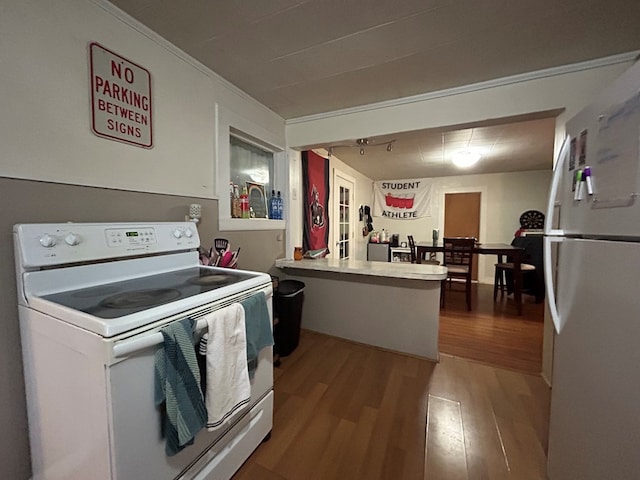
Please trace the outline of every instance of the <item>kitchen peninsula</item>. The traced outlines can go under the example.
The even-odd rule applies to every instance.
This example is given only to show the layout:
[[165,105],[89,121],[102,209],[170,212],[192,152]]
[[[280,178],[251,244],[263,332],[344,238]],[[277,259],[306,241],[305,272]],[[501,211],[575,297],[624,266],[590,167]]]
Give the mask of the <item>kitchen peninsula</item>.
[[302,321],[303,328],[391,350],[434,360],[438,360],[438,343],[440,292],[441,281],[446,277],[446,268],[434,265],[359,261],[358,260],[320,259],[305,259],[298,261],[283,259],[277,260],[275,265],[289,277],[305,282],[305,294]]

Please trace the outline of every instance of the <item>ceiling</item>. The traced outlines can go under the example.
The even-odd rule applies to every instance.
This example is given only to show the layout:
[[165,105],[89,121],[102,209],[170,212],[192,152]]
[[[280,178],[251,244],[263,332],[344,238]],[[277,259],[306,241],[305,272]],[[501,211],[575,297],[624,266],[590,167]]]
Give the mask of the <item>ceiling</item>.
[[[399,133],[369,139],[368,145],[363,146],[353,142],[336,143],[331,145],[332,154],[350,166],[373,180],[439,177],[464,174],[497,173],[551,169],[554,145],[555,117],[560,111],[553,111],[522,117],[505,119],[468,126],[454,126],[435,129]],[[450,160],[454,152],[469,149],[480,151],[482,158],[476,165],[463,169],[453,166]],[[386,150],[390,144],[392,151]],[[364,155],[360,154],[362,148]]]
[[[110,0],[115,5],[284,118],[289,119],[407,97],[548,68],[640,50],[640,2],[636,0],[540,0],[532,1],[494,0],[484,3],[474,0],[251,0],[220,2],[196,0]],[[528,118],[504,119],[486,124],[451,126],[438,130],[399,133],[389,137],[373,137],[363,156],[357,148],[334,148],[335,156],[373,179],[442,176],[456,173],[446,161],[448,153],[459,146],[477,146],[486,152],[478,166],[464,173],[483,173],[551,168],[553,147],[553,118],[559,112],[544,112]],[[386,151],[386,142],[394,140],[392,153]],[[389,177],[389,163],[395,167],[393,177]]]

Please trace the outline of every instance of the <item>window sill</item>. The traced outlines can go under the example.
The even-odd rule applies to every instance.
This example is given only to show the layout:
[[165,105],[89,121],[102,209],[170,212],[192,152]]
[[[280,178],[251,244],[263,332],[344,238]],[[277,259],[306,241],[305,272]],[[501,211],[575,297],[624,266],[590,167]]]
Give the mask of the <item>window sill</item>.
[[256,218],[251,219],[231,218],[219,218],[219,231],[236,231],[269,230],[284,230],[286,227],[286,220],[279,220]]

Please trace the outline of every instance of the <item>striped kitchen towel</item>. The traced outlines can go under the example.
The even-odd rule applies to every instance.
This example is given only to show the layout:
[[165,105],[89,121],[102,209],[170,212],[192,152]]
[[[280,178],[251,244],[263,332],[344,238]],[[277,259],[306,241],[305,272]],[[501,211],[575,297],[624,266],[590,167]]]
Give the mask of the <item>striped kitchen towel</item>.
[[164,407],[162,411],[164,416],[163,425],[166,454],[170,456],[174,455],[192,443],[195,436],[206,424],[207,414],[202,392],[200,386],[200,375],[197,363],[193,341],[193,319],[186,318],[173,323],[161,329],[164,340],[164,344],[156,351],[155,360],[155,401],[157,406]]
[[244,310],[238,302],[211,313],[206,316],[208,327],[207,338],[201,341],[201,346],[206,341],[206,382],[205,399],[208,415],[207,427],[209,431],[220,431],[232,423],[250,402],[251,389],[247,367],[246,354],[246,339]]

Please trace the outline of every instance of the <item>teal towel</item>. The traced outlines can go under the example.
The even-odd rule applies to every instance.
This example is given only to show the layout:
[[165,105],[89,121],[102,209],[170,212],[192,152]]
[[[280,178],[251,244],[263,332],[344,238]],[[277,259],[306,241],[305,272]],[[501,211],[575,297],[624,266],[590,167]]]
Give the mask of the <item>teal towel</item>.
[[165,343],[156,351],[155,360],[155,399],[157,407],[165,403],[163,427],[165,438],[165,450],[168,456],[174,455],[193,442],[195,436],[207,423],[207,413],[200,385],[200,375],[193,342],[193,319],[187,318],[164,327],[161,331]]
[[264,292],[260,292],[241,302],[240,302],[245,311],[245,322],[247,346],[247,361],[250,378],[253,378],[257,364],[258,353],[265,347],[274,345],[273,335],[271,328],[271,321]]

